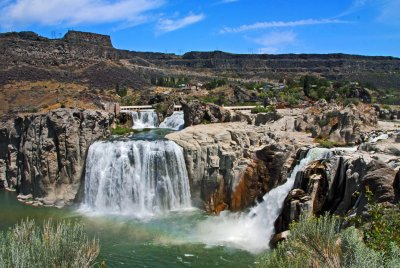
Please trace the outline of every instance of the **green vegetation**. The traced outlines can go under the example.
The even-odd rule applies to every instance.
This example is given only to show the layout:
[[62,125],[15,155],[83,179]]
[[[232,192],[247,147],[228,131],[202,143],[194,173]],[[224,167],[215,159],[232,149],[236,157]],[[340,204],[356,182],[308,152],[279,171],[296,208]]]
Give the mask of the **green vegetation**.
[[363,232],[365,243],[371,248],[375,250],[380,251],[387,255],[391,254],[393,243],[398,247],[400,247],[400,204],[392,205],[394,204],[377,203],[373,201],[373,194],[367,187],[365,191],[368,202],[368,209],[367,211],[368,217],[357,216],[348,220]]
[[93,267],[100,250],[99,242],[96,239],[90,240],[83,231],[83,226],[77,223],[65,222],[59,222],[55,223],[50,220],[45,222],[42,227],[37,226],[34,220],[27,220],[22,222],[6,232],[0,232],[0,267],[5,268],[13,268],[36,267],[38,268],[55,267],[65,268],[70,267]]
[[315,142],[319,143],[320,146],[326,148],[330,148],[344,146],[343,144],[327,139],[316,139]]
[[354,227],[343,229],[341,221],[327,214],[318,218],[313,217],[309,218],[302,216],[298,223],[294,223],[290,225],[290,235],[288,239],[278,244],[277,248],[260,256],[257,267],[291,267],[326,267],[337,268],[342,267],[355,268],[370,267],[372,268],[399,267],[400,263],[400,249],[393,243],[390,244],[390,250],[385,254],[367,246],[362,239],[362,233]]
[[112,129],[112,135],[125,135],[130,133],[135,132],[135,130],[131,128],[124,127],[119,125],[117,125],[115,129]]
[[220,87],[226,85],[226,80],[224,79],[213,79],[212,81],[206,84],[205,83],[205,87],[209,90],[216,89],[214,88]]
[[152,85],[163,87],[168,87],[177,88],[181,86],[181,85],[185,85],[189,83],[189,79],[186,77],[152,77],[150,81]]
[[261,113],[276,112],[275,107],[271,106],[264,107],[262,106],[257,106],[252,109],[251,108],[251,113],[254,114]]
[[120,86],[119,83],[117,83],[115,88],[116,94],[120,96],[121,98],[126,96],[127,94],[127,88],[124,86]]

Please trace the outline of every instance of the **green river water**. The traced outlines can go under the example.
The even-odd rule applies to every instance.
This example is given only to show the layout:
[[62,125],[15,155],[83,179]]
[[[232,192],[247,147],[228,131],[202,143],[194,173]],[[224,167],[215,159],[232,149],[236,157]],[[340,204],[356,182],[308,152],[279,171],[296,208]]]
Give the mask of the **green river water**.
[[73,220],[83,223],[88,234],[96,237],[100,240],[101,250],[98,261],[106,260],[107,267],[236,267],[253,267],[256,257],[244,251],[225,247],[209,247],[191,240],[192,231],[198,222],[205,220],[208,216],[199,210],[173,213],[157,218],[142,220],[120,216],[89,216],[72,209],[38,208],[25,205],[17,201],[15,193],[0,190],[0,229],[5,230],[20,221],[27,218],[34,219],[39,223],[48,218]]

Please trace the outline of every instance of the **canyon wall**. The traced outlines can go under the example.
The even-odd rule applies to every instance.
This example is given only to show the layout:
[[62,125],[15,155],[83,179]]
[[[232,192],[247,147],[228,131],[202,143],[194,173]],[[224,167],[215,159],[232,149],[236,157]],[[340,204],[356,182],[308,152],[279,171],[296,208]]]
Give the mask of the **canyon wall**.
[[96,140],[109,135],[109,128],[113,121],[113,114],[99,111],[68,109],[58,109],[48,113],[40,114],[32,114],[24,116],[18,116],[2,125],[0,129],[0,186],[17,190],[21,195],[28,196],[46,205],[54,205],[61,206],[72,203],[77,196],[80,186],[84,178],[83,174],[87,151],[90,145]]

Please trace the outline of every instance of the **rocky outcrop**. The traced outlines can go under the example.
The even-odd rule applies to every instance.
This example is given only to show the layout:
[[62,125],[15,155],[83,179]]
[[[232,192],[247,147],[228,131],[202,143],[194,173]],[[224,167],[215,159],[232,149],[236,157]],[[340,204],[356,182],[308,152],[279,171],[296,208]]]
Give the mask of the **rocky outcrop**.
[[5,187],[16,189],[21,195],[30,195],[44,204],[62,206],[71,203],[77,196],[82,182],[87,150],[93,141],[109,135],[109,128],[113,120],[113,114],[98,111],[67,109],[58,109],[45,114],[33,114],[25,116],[19,116],[7,122],[0,130],[0,180]]
[[354,212],[360,213],[365,210],[366,205],[368,202],[367,191],[371,191],[373,199],[377,202],[387,202],[394,203],[397,199],[397,192],[398,186],[395,181],[396,171],[385,163],[381,161],[376,160],[363,152],[359,151],[355,153],[344,153],[341,155],[336,155],[327,159],[318,160],[311,163],[303,170],[297,174],[294,186],[288,195],[284,203],[283,211],[275,224],[277,233],[287,230],[290,223],[298,219],[301,214],[310,215],[320,215],[326,212],[343,215]]
[[349,105],[345,108],[334,105],[330,106],[326,105],[309,108],[305,111],[303,116],[297,118],[295,124],[296,131],[307,131],[312,133],[312,137],[322,139],[328,139],[338,143],[346,144],[359,143],[362,141],[362,134],[369,128],[377,126],[377,115],[375,109],[367,105]]
[[209,213],[217,213],[226,209],[237,211],[250,207],[255,201],[260,200],[265,193],[285,181],[295,158],[296,148],[296,142],[279,138],[271,132],[267,132],[265,128],[248,125],[244,123],[216,124],[208,125],[207,128],[200,126],[191,127],[179,132],[167,135],[167,138],[174,141],[183,148],[191,187],[192,198],[196,206],[204,207]]
[[188,102],[181,101],[182,109],[184,113],[185,127],[189,126],[202,124],[207,123],[221,123],[228,122],[247,121],[251,124],[251,119],[247,116],[241,113],[225,109],[217,105],[208,103],[204,103],[197,101]]

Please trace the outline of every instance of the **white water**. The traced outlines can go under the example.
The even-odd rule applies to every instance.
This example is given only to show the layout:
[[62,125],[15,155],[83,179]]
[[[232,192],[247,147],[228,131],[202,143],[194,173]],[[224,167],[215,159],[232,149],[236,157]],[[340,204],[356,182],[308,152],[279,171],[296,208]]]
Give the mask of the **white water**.
[[97,142],[90,146],[87,159],[85,179],[85,198],[82,210],[103,214],[122,214],[141,218],[161,214],[167,211],[185,209],[191,207],[189,182],[183,155],[182,149],[172,141],[156,140],[158,141],[135,141]]
[[154,128],[167,128],[175,130],[179,130],[183,129],[184,125],[184,115],[182,111],[176,111],[170,116],[165,118],[165,119],[160,125],[156,111],[140,111],[138,112],[131,112],[133,123],[133,129]]
[[159,124],[158,117],[155,111],[140,111],[138,112],[131,112],[133,123],[133,129],[153,128],[158,127]]
[[300,161],[300,163],[296,165],[286,183],[280,186],[275,188],[269,192],[263,197],[263,201],[251,209],[250,213],[231,213],[227,211],[222,212],[218,217],[210,217],[196,226],[195,230],[195,234],[193,239],[210,246],[230,246],[248,251],[257,254],[269,248],[269,242],[274,232],[274,224],[281,212],[284,200],[293,186],[297,172],[312,161],[332,156],[333,150],[321,148],[314,148],[309,150],[306,157]]
[[184,115],[182,111],[175,111],[172,115],[166,118],[165,119],[160,125],[159,127],[162,128],[168,128],[176,130],[180,130],[183,129],[184,125]]
[[389,135],[386,133],[382,133],[376,136],[370,137],[368,142],[373,143],[375,143],[379,141],[380,140],[385,140],[389,138]]

